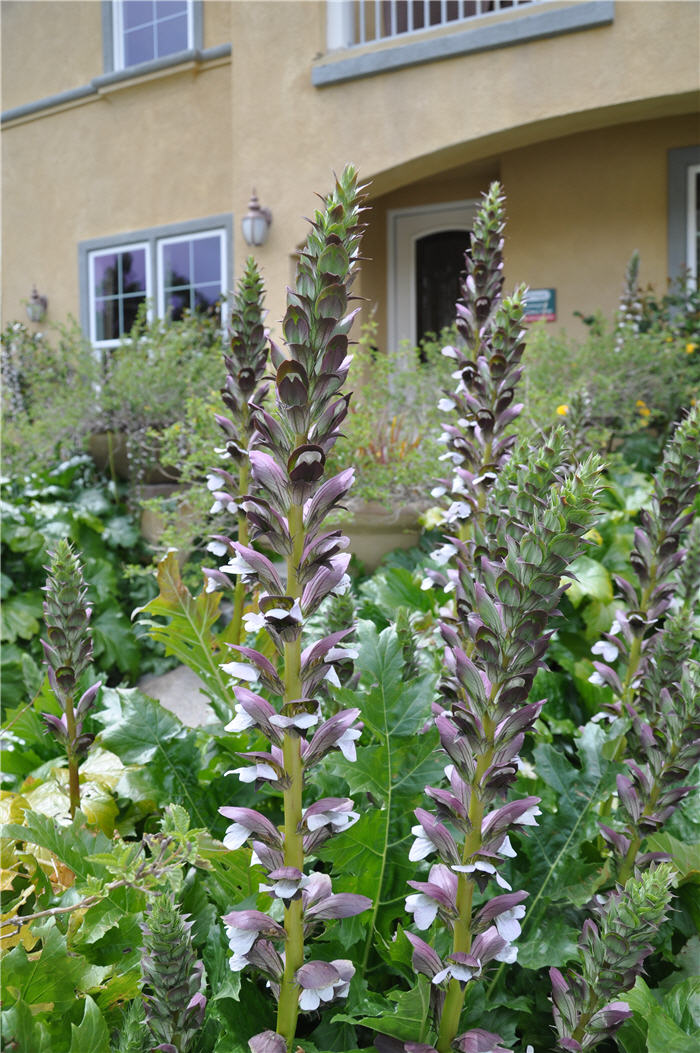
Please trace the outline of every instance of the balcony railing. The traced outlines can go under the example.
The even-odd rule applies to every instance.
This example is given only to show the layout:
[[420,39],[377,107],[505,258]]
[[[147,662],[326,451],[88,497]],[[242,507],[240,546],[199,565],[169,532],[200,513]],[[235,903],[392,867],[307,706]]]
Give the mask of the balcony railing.
[[524,6],[546,2],[546,0],[328,0],[328,49],[343,48],[396,39],[430,30],[470,23],[472,19]]

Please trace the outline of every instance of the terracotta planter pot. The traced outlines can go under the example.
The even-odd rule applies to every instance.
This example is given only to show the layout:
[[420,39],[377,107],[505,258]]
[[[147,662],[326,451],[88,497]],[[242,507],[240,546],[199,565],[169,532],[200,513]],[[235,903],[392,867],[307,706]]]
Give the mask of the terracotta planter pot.
[[348,503],[348,510],[351,514],[352,519],[344,519],[337,524],[350,539],[350,550],[368,571],[373,571],[390,551],[398,548],[407,549],[415,546],[418,542],[421,532],[419,517],[431,503],[424,501],[407,501],[403,498],[397,498],[395,504],[389,508],[380,502],[368,502],[353,498]]
[[[100,432],[91,434],[88,440],[88,451],[99,470],[111,474],[113,471],[117,478],[124,481],[128,481],[134,477],[129,461],[126,434],[119,432]],[[178,473],[176,469],[171,467],[155,464],[146,473],[143,482],[147,484],[171,484],[177,481]]]

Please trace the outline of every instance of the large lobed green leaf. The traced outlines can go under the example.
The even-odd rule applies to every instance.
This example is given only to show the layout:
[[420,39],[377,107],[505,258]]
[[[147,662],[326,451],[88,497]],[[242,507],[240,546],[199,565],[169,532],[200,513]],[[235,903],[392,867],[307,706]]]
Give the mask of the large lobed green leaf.
[[392,626],[379,632],[372,622],[360,621],[358,629],[359,653],[355,668],[361,676],[358,691],[337,691],[337,701],[344,706],[360,706],[368,744],[358,747],[356,763],[340,758],[333,762],[333,772],[343,778],[361,813],[361,819],[347,832],[319,851],[320,857],[334,863],[338,874],[337,890],[365,894],[373,900],[372,912],[343,924],[344,939],[350,940],[365,938],[365,961],[374,940],[375,930],[389,936],[395,919],[403,917],[403,899],[409,890],[405,883],[415,875],[415,865],[408,860],[413,810],[422,803],[424,788],[441,777],[443,765],[436,751],[437,734],[433,726],[424,734],[420,733],[430,716],[430,707],[435,691],[435,677],[429,673],[406,683],[402,648]]
[[[157,578],[160,593],[146,605],[134,611],[133,616],[142,615],[137,624],[146,628],[150,637],[164,646],[166,655],[173,655],[201,677],[217,714],[222,719],[229,720],[232,704],[226,676],[222,673],[219,663],[222,657],[223,640],[213,632],[213,627],[220,616],[221,593],[203,590],[194,598],[182,581],[176,553],[170,550],[158,565]],[[153,617],[167,619],[157,622]]]
[[[101,707],[93,718],[104,727],[98,738],[99,744],[118,756],[125,765],[138,765],[142,769],[137,773],[141,794],[145,786],[151,789],[156,804],[178,803],[185,807],[196,825],[206,826],[202,811],[203,806],[197,782],[200,760],[196,733],[182,724],[176,717],[154,700],[147,697],[136,689],[115,688],[102,690]],[[117,791],[128,795],[132,777],[128,772],[117,787]]]

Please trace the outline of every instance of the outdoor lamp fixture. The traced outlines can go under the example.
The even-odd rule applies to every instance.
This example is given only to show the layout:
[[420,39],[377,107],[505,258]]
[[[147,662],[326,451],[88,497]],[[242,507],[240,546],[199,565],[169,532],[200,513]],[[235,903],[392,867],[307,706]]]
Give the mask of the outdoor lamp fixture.
[[272,214],[269,208],[261,207],[254,188],[249,203],[249,211],[243,218],[241,223],[244,239],[249,246],[261,246],[265,243],[272,220]]
[[35,285],[33,286],[31,295],[26,307],[28,318],[33,323],[38,323],[42,321],[46,314],[48,303],[47,297],[39,295]]

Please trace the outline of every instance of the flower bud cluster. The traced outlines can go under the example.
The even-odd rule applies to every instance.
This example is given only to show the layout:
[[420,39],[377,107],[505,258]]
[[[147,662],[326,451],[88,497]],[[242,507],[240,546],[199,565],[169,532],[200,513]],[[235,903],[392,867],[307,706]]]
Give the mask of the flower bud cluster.
[[615,334],[615,349],[619,351],[623,345],[626,339],[634,338],[639,332],[642,319],[642,293],[638,282],[639,277],[640,257],[639,252],[635,250],[632,255],[625,270],[624,285],[617,314],[617,322]]
[[615,1000],[615,996],[630,989],[641,971],[645,959],[651,951],[653,938],[666,917],[674,871],[668,864],[662,864],[628,879],[627,883],[599,901],[596,913],[597,921],[586,919],[579,941],[580,969],[567,969],[564,975],[557,967],[550,969],[555,1024],[561,1049],[573,1052],[590,1049],[611,1036],[632,1013],[625,1001]]
[[[603,825],[600,830],[622,863],[618,879],[625,880],[635,863],[647,862],[656,856],[637,856],[643,837],[658,830],[692,788],[677,784],[687,777],[700,755],[700,730],[695,699],[697,675],[687,665],[693,651],[689,603],[674,614],[668,615],[678,584],[674,573],[680,564],[681,595],[692,596],[697,590],[700,561],[693,556],[685,562],[680,536],[693,518],[691,503],[700,485],[700,415],[696,408],[678,428],[655,479],[655,490],[651,510],[640,513],[640,524],[635,531],[635,544],[630,560],[639,581],[635,585],[618,575],[615,579],[628,609],[618,609],[612,628],[592,650],[604,660],[594,662],[596,682],[610,685],[616,697],[612,710],[631,719],[631,755],[626,761],[628,772],[616,780],[625,833]],[[610,664],[618,660],[623,672],[619,672]]]
[[465,255],[466,274],[460,286],[461,298],[456,305],[458,333],[461,339],[456,346],[444,347],[442,354],[456,361],[456,390],[439,401],[440,408],[451,415],[444,426],[442,439],[447,449],[442,458],[453,466],[453,475],[432,492],[437,498],[448,494],[451,502],[447,512],[447,522],[455,531],[485,504],[486,496],[508,458],[516,438],[505,431],[522,410],[522,404],[514,404],[515,387],[522,373],[520,362],[524,349],[522,322],[525,288],[518,289],[512,297],[502,299],[503,259],[504,199],[498,183],[493,183],[475,218],[470,248]]
[[338,684],[338,673],[357,655],[346,639],[353,629],[343,629],[301,647],[305,621],[327,597],[345,588],[349,543],[339,530],[323,531],[324,520],[349,491],[354,474],[351,468],[323,481],[325,462],[347,411],[349,395],[341,393],[349,369],[348,334],[354,313],[348,311],[348,291],[355,275],[360,237],[361,192],[354,169],[347,168],[315,217],[299,263],[295,290],[289,292],[283,327],[287,350],[271,345],[275,371],[276,415],[257,405],[252,406],[253,437],[249,456],[253,485],[241,502],[252,540],[259,540],[286,562],[286,571],[252,546],[220,537],[215,539],[229,555],[229,563],[208,575],[218,586],[237,576],[257,587],[257,609],[243,619],[248,632],[266,631],[276,650],[273,660],[250,646],[232,645],[231,660],[221,666],[230,676],[236,703],[229,731],[258,730],[268,739],[270,749],[240,754],[246,763],[233,771],[241,780],[278,789],[284,798],[284,824],[281,830],[253,808],[223,807],[220,812],[231,821],[223,841],[232,850],[250,841],[253,851],[251,862],[266,871],[260,890],[282,906],[284,921],[278,911],[234,910],[224,917],[235,971],[251,965],[263,974],[278,1002],[277,1031],[265,1031],[251,1039],[251,1050],[283,1050],[294,1039],[298,1010],[311,1011],[346,994],[354,970],[349,960],[305,961],[304,942],[325,920],[350,917],[371,906],[366,896],[333,893],[328,874],[305,871],[305,860],[324,840],[347,829],[358,817],[349,798],[327,798],[304,804],[302,794],[308,772],[331,750],[340,750],[349,761],[355,759],[355,743],[361,732],[358,709],[342,710],[324,721],[317,696],[324,681]]
[[[216,415],[216,420],[225,437],[225,445],[217,451],[222,459],[232,461],[236,469],[235,474],[221,468],[212,470],[207,481],[214,500],[210,511],[214,515],[224,510],[237,517],[237,540],[245,545],[250,541],[246,516],[240,504],[240,494],[247,491],[250,474],[248,449],[253,430],[251,407],[264,399],[271,385],[262,378],[268,360],[267,331],[264,327],[263,286],[254,258],[249,257],[235,293],[231,310],[229,351],[223,355],[227,372],[221,394],[230,416]],[[245,584],[241,578],[236,585],[234,593],[234,608],[229,636],[232,642],[240,643],[242,636],[242,621],[246,590]],[[205,570],[208,591],[214,591],[222,582],[221,572]],[[208,548],[216,554],[225,555],[227,546],[215,539]]]
[[[497,185],[491,189],[475,225],[477,254],[471,263],[466,285],[474,307],[460,311],[461,330],[477,349],[474,364],[464,366],[464,405],[453,405],[463,415],[467,406],[474,415],[464,450],[465,465],[488,464],[487,486],[455,461],[456,475],[468,500],[469,537],[451,538],[440,554],[455,564],[447,573],[457,613],[439,626],[445,645],[441,701],[433,707],[442,750],[448,755],[447,787],[426,787],[433,811],[417,808],[411,861],[438,855],[426,881],[412,881],[406,906],[419,930],[428,930],[436,920],[452,934],[452,952],[443,958],[423,938],[409,933],[415,970],[431,978],[438,1033],[436,1050],[493,1048],[498,1038],[467,1032],[457,1038],[466,985],[482,976],[490,961],[515,962],[526,891],[513,892],[500,871],[505,858],[516,856],[509,835],[536,824],[539,797],[503,802],[517,773],[520,748],[545,702],[527,702],[536,672],[543,663],[568,568],[581,550],[583,535],[590,526],[592,501],[599,465],[594,458],[573,469],[562,464],[566,441],[563,431],[554,434],[544,450],[531,454],[526,468],[507,460],[513,442],[501,433],[519,410],[511,405],[512,387],[519,377],[520,331],[513,328],[521,310],[490,313],[502,285],[502,200]],[[471,390],[491,399],[487,426],[485,413],[479,418]],[[474,897],[495,884],[497,893],[477,908]]]
[[154,1039],[159,1043],[155,1048],[166,1053],[189,1053],[203,1021],[207,1000],[202,992],[205,985],[202,961],[197,959],[191,936],[192,922],[179,911],[171,894],[154,896],[146,914],[146,921],[141,926],[144,942],[141,961],[143,999],[147,1024]]
[[86,602],[87,590],[78,558],[67,540],[62,539],[50,556],[43,608],[47,639],[42,641],[50,685],[63,711],[61,718],[48,713],[41,714],[49,729],[65,747],[69,763],[71,814],[79,805],[78,758],[86,754],[95,736],[83,731],[83,719],[92,707],[101,686],[100,681],[87,689],[76,702],[75,697],[80,679],[90,664],[92,657],[92,642],[89,625],[92,610]]

